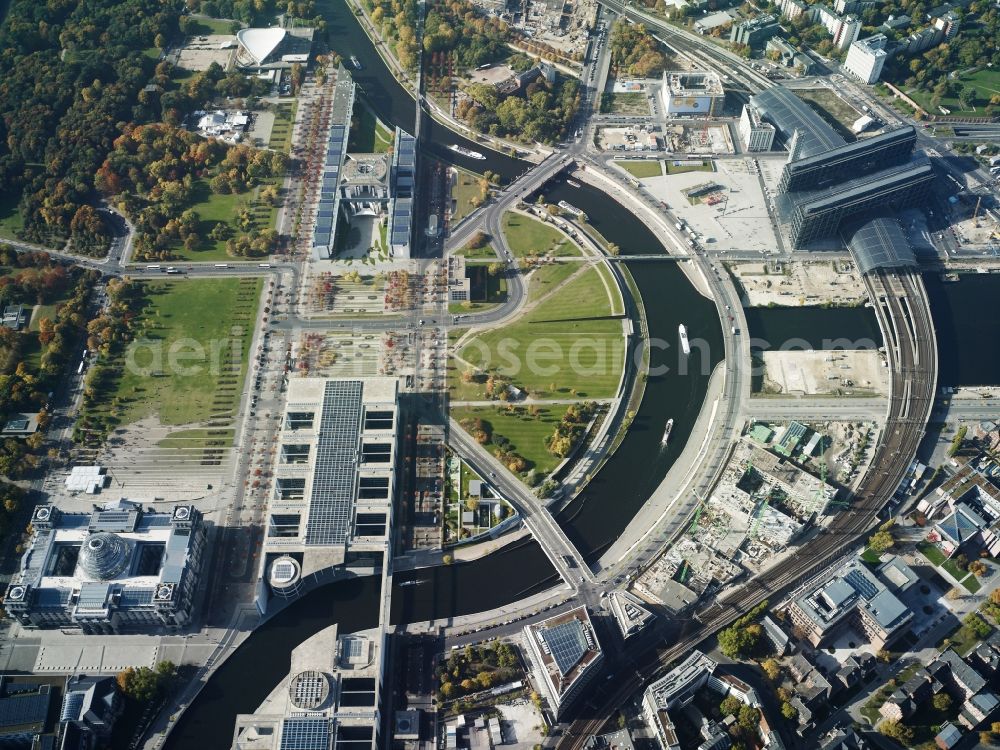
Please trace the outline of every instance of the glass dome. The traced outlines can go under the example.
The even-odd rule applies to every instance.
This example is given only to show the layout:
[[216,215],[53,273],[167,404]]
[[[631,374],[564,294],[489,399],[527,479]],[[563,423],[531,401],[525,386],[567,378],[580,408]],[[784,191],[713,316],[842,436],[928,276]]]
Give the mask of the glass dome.
[[97,580],[111,580],[122,574],[128,566],[130,557],[130,548],[127,542],[118,535],[108,532],[91,533],[84,541],[79,556],[79,565],[86,575]]

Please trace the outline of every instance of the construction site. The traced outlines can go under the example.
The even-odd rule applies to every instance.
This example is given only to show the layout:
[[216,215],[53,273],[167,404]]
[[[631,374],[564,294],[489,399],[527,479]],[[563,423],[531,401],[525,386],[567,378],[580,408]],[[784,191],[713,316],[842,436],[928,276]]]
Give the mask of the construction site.
[[683,153],[713,155],[731,154],[735,151],[728,128],[724,125],[706,121],[672,124],[667,124],[663,138],[665,151],[673,153]]
[[801,262],[790,263],[778,261],[728,264],[728,268],[741,287],[745,305],[751,307],[788,306],[814,306],[819,305],[854,306],[863,304],[867,299],[867,293],[853,262],[849,260]]
[[832,450],[830,435],[794,421],[776,428],[762,423],[752,424],[734,449],[718,483],[699,504],[682,538],[639,576],[635,583],[635,592],[647,600],[678,612],[707,594],[731,583],[747,570],[756,573],[769,567],[813,527],[821,525],[845,503],[837,500],[838,490],[827,478],[828,456]]
[[473,5],[501,18],[526,38],[526,43],[546,46],[568,59],[581,59],[589,40],[589,31],[595,19],[598,5],[594,0],[520,0],[514,3],[503,0],[472,0]]
[[677,217],[686,223],[686,233],[694,240],[712,247],[713,251],[759,251],[766,255],[782,248],[775,223],[768,210],[764,187],[755,160],[731,159],[708,160],[707,167],[684,166],[686,159],[678,167],[670,160],[666,161],[667,175],[650,177],[643,180],[644,187],[657,199],[667,204]]

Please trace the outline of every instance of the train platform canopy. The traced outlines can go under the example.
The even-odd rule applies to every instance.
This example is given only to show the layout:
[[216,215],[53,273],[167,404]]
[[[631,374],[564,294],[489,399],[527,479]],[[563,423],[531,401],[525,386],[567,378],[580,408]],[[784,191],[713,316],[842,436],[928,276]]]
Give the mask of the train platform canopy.
[[866,222],[855,230],[848,244],[850,251],[859,270],[864,274],[876,269],[885,269],[917,266],[917,261],[912,247],[898,221],[894,218],[880,217]]
[[846,141],[805,102],[788,89],[777,86],[756,94],[750,98],[750,103],[760,116],[775,126],[788,147],[794,133],[798,133],[796,148],[796,158],[800,159],[816,155],[845,145]]

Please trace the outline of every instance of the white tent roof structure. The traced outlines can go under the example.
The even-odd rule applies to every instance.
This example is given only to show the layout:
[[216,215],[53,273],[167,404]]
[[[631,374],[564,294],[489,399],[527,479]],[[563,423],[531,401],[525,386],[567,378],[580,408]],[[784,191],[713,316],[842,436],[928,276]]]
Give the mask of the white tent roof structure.
[[258,65],[262,65],[281,43],[287,34],[287,30],[277,27],[270,28],[251,28],[239,30],[236,35],[238,42]]

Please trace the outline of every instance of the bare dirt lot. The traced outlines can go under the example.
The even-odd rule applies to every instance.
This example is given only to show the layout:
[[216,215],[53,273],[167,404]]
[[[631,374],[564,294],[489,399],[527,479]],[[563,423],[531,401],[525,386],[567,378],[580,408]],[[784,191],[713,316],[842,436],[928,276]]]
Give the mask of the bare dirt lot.
[[763,352],[765,367],[765,390],[769,392],[800,395],[886,395],[888,391],[888,370],[882,366],[882,356],[875,350],[857,351],[789,351]]
[[840,306],[860,304],[866,300],[865,290],[853,263],[845,261],[825,261],[821,262],[786,263],[775,262],[763,263],[734,263],[729,266],[744,290],[747,304],[752,307],[775,305],[780,306],[813,306],[826,303]]
[[192,37],[185,46],[176,51],[175,65],[179,68],[191,71],[203,71],[208,69],[214,62],[227,69],[236,51],[234,35],[210,35],[203,37]]

